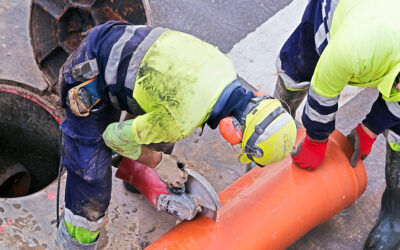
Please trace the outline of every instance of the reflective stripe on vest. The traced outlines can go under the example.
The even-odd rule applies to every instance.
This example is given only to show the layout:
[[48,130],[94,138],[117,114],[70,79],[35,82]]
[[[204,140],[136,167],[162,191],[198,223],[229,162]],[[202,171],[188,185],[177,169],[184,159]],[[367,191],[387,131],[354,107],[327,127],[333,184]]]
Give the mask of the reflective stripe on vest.
[[[124,87],[132,91],[133,92],[135,86],[135,82],[138,70],[144,57],[148,50],[166,29],[164,28],[154,28],[150,32],[138,46],[135,51],[134,51],[130,60],[126,76],[124,80]],[[117,71],[119,64],[122,51],[126,42],[130,40],[134,34],[135,30],[144,26],[129,26],[125,31],[125,32],[118,41],[112,48],[110,55],[105,71],[105,77],[106,83],[109,87],[117,83]],[[133,97],[127,97],[128,99],[126,103],[131,111],[136,114],[144,113]],[[118,102],[118,98],[109,91],[109,98],[112,105],[117,109],[121,109]]]

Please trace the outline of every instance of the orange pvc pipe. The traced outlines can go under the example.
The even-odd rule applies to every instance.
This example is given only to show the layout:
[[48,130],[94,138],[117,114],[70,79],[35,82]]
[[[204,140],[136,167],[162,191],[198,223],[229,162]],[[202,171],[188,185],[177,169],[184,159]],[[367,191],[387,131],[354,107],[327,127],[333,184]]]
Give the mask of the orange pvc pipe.
[[[366,169],[361,161],[355,169],[351,167],[348,160],[352,152],[351,145],[340,132],[335,131],[330,137],[325,158],[321,166],[316,170],[312,172],[298,168],[294,165],[289,157],[278,163],[262,168],[255,168],[243,176],[219,194],[221,204],[216,223],[205,217],[199,217],[194,220],[181,223],[150,245],[147,249],[188,249],[192,250],[201,249],[285,249],[316,226],[327,221],[340,211],[352,205],[355,201],[365,190],[367,182]],[[298,130],[298,142],[305,134],[305,130]]]

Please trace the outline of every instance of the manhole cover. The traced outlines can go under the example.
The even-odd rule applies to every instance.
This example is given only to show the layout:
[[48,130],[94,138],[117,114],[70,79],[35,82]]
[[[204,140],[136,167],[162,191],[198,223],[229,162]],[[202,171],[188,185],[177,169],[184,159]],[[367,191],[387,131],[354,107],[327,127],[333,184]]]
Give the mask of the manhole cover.
[[100,23],[111,20],[124,20],[134,24],[146,24],[146,18],[144,6],[141,0],[33,0],[31,6],[30,29],[30,35],[36,62],[44,73],[50,84],[56,84],[58,77],[58,73],[60,68],[70,53],[79,46],[82,39],[82,33]]

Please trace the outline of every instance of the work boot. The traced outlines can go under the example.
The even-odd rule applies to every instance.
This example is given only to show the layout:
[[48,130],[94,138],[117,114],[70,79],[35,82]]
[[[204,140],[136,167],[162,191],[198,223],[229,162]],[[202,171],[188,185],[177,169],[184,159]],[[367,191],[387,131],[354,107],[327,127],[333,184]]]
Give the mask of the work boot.
[[285,85],[281,77],[278,74],[278,76],[273,96],[279,100],[281,101],[282,105],[291,115],[294,118],[296,114],[296,111],[306,95],[307,95],[308,89],[294,90],[289,90]]
[[386,187],[382,197],[381,205],[381,209],[378,220],[376,224],[370,233],[365,243],[364,248],[366,250],[374,249],[379,250],[393,250],[400,249],[400,152],[392,150],[388,143],[387,145],[386,162],[385,172],[386,180]]

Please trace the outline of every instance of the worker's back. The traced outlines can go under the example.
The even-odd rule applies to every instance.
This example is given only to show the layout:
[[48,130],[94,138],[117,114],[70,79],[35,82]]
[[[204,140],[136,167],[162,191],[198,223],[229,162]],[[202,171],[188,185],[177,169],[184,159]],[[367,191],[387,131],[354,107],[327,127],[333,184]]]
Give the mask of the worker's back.
[[[232,62],[215,47],[191,35],[162,28],[153,28],[142,26],[137,26],[123,22],[109,22],[93,27],[86,39],[70,57],[64,66],[63,77],[70,87],[77,84],[72,76],[72,68],[77,64],[89,59],[96,59],[99,70],[97,81],[97,91],[103,102],[112,104],[115,108],[127,111],[135,115],[143,115],[134,119],[132,127],[135,138],[139,143],[145,144],[166,141],[171,142],[179,140],[189,135],[206,121],[213,107],[224,89],[237,78]],[[67,88],[62,91],[62,98],[65,99]]]
[[314,74],[313,85],[314,90],[325,96],[330,97],[337,96],[342,89],[344,85],[349,84],[361,87],[377,87],[386,99],[393,101],[400,101],[400,93],[392,88],[393,82],[400,69],[400,23],[398,20],[398,11],[400,8],[400,1],[394,0],[341,0],[334,11],[333,17],[329,16],[328,19],[332,17],[332,24],[329,33],[329,43],[322,54]]
[[[215,47],[192,36],[181,32],[166,30],[155,42],[148,51],[145,56],[139,69],[133,95],[144,111],[149,112],[159,109],[166,109],[165,115],[173,116],[177,126],[182,130],[183,136],[188,136],[198,126],[202,125],[207,118],[218,98],[226,86],[236,79],[236,74],[230,60]],[[163,119],[162,115],[158,119]]]

